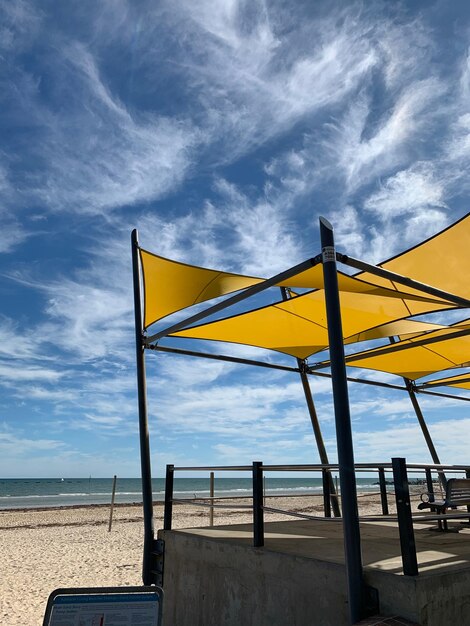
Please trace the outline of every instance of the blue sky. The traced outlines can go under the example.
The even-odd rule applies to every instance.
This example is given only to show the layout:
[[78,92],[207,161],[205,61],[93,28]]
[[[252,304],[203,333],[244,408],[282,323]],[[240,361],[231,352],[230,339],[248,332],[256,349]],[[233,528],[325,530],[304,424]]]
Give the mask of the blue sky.
[[[217,0],[37,2],[0,0],[1,110],[0,203],[0,474],[4,476],[137,476],[139,471],[130,248],[130,231],[137,226],[143,247],[170,258],[221,269],[269,276],[319,252],[318,215],[324,215],[334,224],[339,250],[376,263],[434,234],[468,212],[470,149],[470,10],[466,2],[306,2]],[[287,463],[319,461],[297,376],[220,363],[151,353],[147,358],[154,475],[161,475],[165,464],[249,463],[255,459]],[[350,389],[356,461],[380,461],[399,454],[417,462],[429,460],[407,395],[351,385]],[[420,397],[438,451],[444,461],[465,462],[470,425],[466,403]],[[313,379],[312,386],[330,458],[336,457],[330,381]],[[230,353],[289,363],[290,359],[233,346]]]

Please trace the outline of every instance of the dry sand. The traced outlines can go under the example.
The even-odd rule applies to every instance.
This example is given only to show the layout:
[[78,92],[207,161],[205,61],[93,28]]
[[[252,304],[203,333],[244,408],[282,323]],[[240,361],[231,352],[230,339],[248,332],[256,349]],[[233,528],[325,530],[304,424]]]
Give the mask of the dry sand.
[[[0,511],[0,546],[2,561],[0,600],[0,623],[4,626],[40,626],[48,597],[51,591],[60,587],[141,585],[143,522],[141,506],[115,506],[112,529],[108,533],[109,507],[103,506],[70,507],[58,509]],[[268,498],[267,506],[323,516],[322,498],[318,496]],[[173,528],[207,526],[209,522],[209,509],[183,505],[174,505]],[[214,524],[223,524],[251,522],[251,512],[241,511],[215,509]],[[381,509],[378,494],[360,494],[359,501],[360,515],[378,514]],[[155,529],[162,528],[163,509],[160,504],[155,509]],[[284,515],[266,514],[267,521],[286,519]]]

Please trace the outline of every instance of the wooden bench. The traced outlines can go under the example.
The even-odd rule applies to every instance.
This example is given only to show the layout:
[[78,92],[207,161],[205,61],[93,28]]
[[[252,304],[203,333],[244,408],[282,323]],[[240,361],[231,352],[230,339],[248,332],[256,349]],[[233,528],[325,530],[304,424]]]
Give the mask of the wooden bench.
[[[423,497],[429,497],[433,495],[428,493],[420,495],[422,502],[418,505],[418,509],[423,510],[427,508],[440,514],[444,515],[448,509],[454,509],[459,506],[470,506],[470,479],[451,478],[447,482],[446,487],[445,500],[432,500],[424,501]],[[438,530],[448,531],[447,519],[438,520]]]

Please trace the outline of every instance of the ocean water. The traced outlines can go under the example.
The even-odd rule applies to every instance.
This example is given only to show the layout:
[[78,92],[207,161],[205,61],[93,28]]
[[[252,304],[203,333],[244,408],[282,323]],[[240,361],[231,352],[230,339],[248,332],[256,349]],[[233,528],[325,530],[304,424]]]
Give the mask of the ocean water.
[[[110,503],[113,478],[89,478],[62,478],[0,479],[0,509],[36,508]],[[275,478],[268,475],[265,481],[266,495],[289,495],[322,493],[322,478]],[[209,497],[209,477],[181,478],[176,477],[174,481],[174,498]],[[242,496],[251,494],[252,483],[250,478],[220,477],[215,476],[215,496]],[[142,501],[140,478],[121,478],[117,477],[115,503],[137,503]],[[377,478],[357,478],[358,491],[378,491]],[[164,498],[164,478],[157,478],[152,480],[153,488],[153,499],[161,502]]]

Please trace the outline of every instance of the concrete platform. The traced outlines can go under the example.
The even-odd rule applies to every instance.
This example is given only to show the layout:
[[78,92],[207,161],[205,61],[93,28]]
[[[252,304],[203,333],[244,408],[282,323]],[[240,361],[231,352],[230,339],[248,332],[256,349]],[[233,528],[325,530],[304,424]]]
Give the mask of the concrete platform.
[[[316,521],[269,522],[265,524],[265,547],[252,548],[252,526],[247,524],[159,532],[159,537],[165,540],[165,566],[164,579],[165,601],[164,615],[165,623],[177,626],[216,626],[240,624],[258,626],[340,626],[349,624],[348,617],[342,525],[320,519]],[[361,523],[362,553],[366,583],[378,589],[381,616],[399,616],[422,626],[470,626],[470,529],[464,529],[459,533],[438,533],[430,530],[430,524],[415,523],[415,535],[420,573],[417,577],[403,576],[398,531],[395,522]]]

